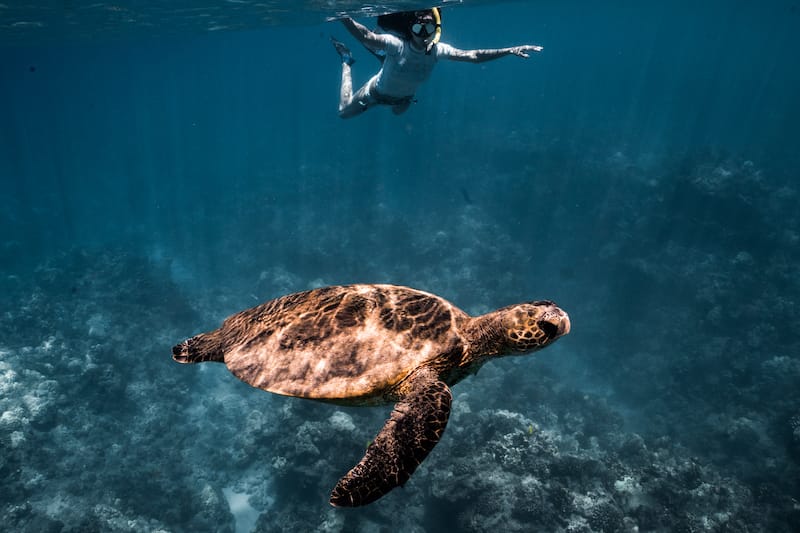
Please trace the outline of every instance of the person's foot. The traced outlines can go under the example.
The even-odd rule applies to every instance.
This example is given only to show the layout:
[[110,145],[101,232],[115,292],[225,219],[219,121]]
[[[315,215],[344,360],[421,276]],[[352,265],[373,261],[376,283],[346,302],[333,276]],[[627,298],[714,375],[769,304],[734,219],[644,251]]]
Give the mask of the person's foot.
[[330,39],[334,47],[344,63],[348,65],[352,65],[355,61],[349,49],[341,42],[337,40],[331,36]]

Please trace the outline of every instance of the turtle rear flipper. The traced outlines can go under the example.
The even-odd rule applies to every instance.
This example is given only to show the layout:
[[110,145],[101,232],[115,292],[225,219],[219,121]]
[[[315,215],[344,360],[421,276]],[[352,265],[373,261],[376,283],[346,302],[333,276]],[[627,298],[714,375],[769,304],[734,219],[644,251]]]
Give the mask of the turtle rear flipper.
[[219,362],[224,362],[224,355],[219,342],[213,334],[199,334],[173,347],[172,351],[174,360],[180,363],[196,363],[208,361]]
[[365,455],[358,464],[339,480],[331,495],[330,502],[332,506],[353,507],[368,504],[378,499],[396,487],[404,484],[438,442],[446,426],[449,416],[452,396],[448,386],[431,371],[420,370],[403,384],[400,401],[396,405],[389,418],[375,439],[368,447]]

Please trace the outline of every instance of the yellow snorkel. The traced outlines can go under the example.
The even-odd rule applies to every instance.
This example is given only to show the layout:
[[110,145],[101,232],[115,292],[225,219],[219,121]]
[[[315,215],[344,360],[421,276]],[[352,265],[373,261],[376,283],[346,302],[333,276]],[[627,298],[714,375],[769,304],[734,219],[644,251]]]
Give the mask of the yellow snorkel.
[[431,51],[435,45],[439,42],[441,35],[442,30],[441,27],[441,18],[440,13],[438,8],[434,7],[431,9],[435,24],[435,29],[433,34],[433,38],[427,43],[426,50],[426,54],[430,54]]

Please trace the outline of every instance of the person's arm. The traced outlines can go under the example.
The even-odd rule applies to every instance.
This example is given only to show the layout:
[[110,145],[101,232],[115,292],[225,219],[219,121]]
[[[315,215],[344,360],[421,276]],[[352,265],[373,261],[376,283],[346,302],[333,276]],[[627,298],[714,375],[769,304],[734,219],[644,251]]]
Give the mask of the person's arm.
[[524,45],[506,48],[494,49],[461,50],[450,46],[446,53],[441,56],[451,60],[475,63],[479,63],[496,59],[509,55],[515,55],[524,58],[529,57],[529,52],[541,52],[544,47],[532,45]]
[[349,17],[341,19],[342,23],[351,35],[358,40],[361,44],[370,49],[385,49],[393,36],[373,32],[363,25]]

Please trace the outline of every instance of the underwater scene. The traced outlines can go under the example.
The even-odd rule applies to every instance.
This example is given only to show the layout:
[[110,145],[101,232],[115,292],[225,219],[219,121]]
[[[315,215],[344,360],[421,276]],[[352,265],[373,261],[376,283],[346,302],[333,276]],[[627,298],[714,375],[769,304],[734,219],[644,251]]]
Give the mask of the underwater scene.
[[[376,57],[340,19],[349,16],[376,34],[378,15],[433,7],[419,2],[262,1],[84,2],[0,3],[0,532],[62,532],[800,532],[800,21],[800,6],[793,1],[451,1],[438,3],[435,20],[418,20],[437,66],[406,100],[378,86],[356,97],[358,116],[339,118],[340,83],[349,69],[355,93],[394,57]],[[527,301],[534,331],[511,337],[543,344],[515,351],[474,318]],[[379,495],[357,505],[345,477],[386,485]],[[190,339],[223,326],[220,335],[197,354]],[[225,318],[277,298],[311,289],[230,320]],[[364,311],[367,291],[384,310]],[[417,35],[383,39],[412,47]]]

